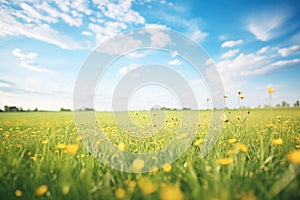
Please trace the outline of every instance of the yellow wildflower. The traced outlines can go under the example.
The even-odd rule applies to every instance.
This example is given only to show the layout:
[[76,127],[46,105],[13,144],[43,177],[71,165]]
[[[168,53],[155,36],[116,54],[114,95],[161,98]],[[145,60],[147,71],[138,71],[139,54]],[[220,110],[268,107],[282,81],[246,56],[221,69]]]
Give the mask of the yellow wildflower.
[[180,189],[178,184],[174,185],[163,185],[160,193],[160,199],[163,200],[182,200],[184,197],[182,191]]
[[218,164],[220,165],[224,165],[222,166],[228,165],[232,163],[233,163],[233,159],[231,158],[220,158],[219,160],[218,158]]
[[172,165],[168,163],[164,164],[162,167],[163,171],[169,173],[172,169]]
[[242,95],[238,96],[241,98],[239,99],[244,99],[246,97]]
[[49,142],[48,138],[47,140],[44,140],[40,143],[44,144],[48,144]]
[[67,145],[59,143],[54,147],[57,149],[64,149],[66,146]]
[[272,144],[277,145],[282,145],[283,144],[283,140],[280,138],[276,139],[273,139],[271,142]]
[[77,144],[68,144],[70,145],[66,145],[65,148],[65,153],[70,154],[70,155],[74,154],[78,151],[79,147],[79,145]]
[[121,144],[120,142],[118,146],[119,150],[124,151],[126,147],[125,143],[123,142],[121,142]]
[[268,89],[267,87],[267,92],[271,94],[272,93],[276,91],[271,87],[269,87]]
[[132,164],[132,168],[136,171],[140,171],[144,168],[145,164],[144,160],[138,158],[134,160]]
[[245,146],[245,145],[241,143],[239,143],[235,144],[235,145],[238,150],[244,152],[245,154],[248,150],[247,146]]
[[40,186],[36,189],[35,193],[37,196],[41,196],[45,194],[48,190],[48,187],[46,185],[42,185]]
[[287,158],[290,162],[295,164],[300,165],[300,150],[295,150],[287,154]]
[[15,196],[20,197],[22,196],[22,191],[20,190],[16,190],[15,192]]
[[115,197],[119,199],[121,199],[125,197],[126,191],[122,188],[117,188],[115,192]]
[[231,144],[238,142],[237,141],[237,139],[235,138],[230,138],[232,139],[228,139],[228,143]]
[[152,183],[150,179],[145,177],[143,177],[138,180],[138,185],[140,189],[141,189],[143,193],[147,195],[148,194],[150,194],[156,191],[157,190],[157,186],[153,183]]
[[198,146],[203,143],[204,139],[200,139],[196,140],[193,144],[194,146]]

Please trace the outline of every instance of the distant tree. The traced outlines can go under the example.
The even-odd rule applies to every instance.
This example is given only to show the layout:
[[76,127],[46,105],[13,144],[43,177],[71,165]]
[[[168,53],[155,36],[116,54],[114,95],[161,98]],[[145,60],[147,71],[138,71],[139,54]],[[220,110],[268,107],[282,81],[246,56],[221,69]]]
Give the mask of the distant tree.
[[287,102],[286,101],[282,101],[281,107],[282,106],[283,107],[287,107]]
[[280,104],[275,104],[277,105],[274,107],[279,108],[282,106]]
[[191,110],[191,108],[184,107],[182,110]]
[[36,108],[32,111],[37,112],[38,110],[38,108]]
[[61,108],[60,111],[63,112],[70,112],[72,110],[70,109]]
[[300,105],[298,104],[300,104],[298,99],[294,104],[294,107],[299,107]]
[[7,112],[9,112],[9,106],[5,105],[4,107],[4,111]]
[[83,110],[88,111],[94,111],[94,109],[92,108],[86,108]]

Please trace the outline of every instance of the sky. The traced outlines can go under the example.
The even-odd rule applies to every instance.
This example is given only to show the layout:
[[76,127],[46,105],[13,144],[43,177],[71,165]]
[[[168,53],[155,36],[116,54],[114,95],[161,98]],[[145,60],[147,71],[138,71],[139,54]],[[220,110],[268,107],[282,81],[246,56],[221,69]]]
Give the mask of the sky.
[[[216,67],[222,80],[225,93],[228,97],[226,105],[232,108],[237,107],[237,91],[242,90],[245,97],[242,102],[243,106],[254,107],[271,104],[266,89],[270,86],[276,90],[272,95],[272,105],[285,101],[292,105],[300,98],[300,78],[300,5],[298,0],[243,0],[235,1],[217,0],[209,1],[189,0],[185,1],[165,0],[121,0],[117,1],[99,0],[65,0],[43,1],[36,0],[22,1],[0,0],[0,106],[2,110],[5,105],[22,107],[23,109],[58,110],[62,107],[73,109],[73,94],[76,80],[81,68],[88,57],[97,46],[121,33],[139,28],[151,27],[175,31],[183,34],[201,46],[212,60]],[[194,92],[198,102],[198,109],[204,109],[210,106],[205,100],[211,96],[202,75],[194,71],[193,67],[174,52],[138,50],[119,59],[108,68],[99,82],[94,98],[94,107],[98,110],[111,110],[114,89],[123,76],[142,65],[148,64],[150,60],[154,63],[164,65],[181,74],[186,80]],[[133,91],[128,102],[128,108],[132,110],[147,109],[157,105],[175,108],[181,107],[178,97],[167,88],[159,85],[144,85]],[[156,43],[163,45],[169,39],[156,34]]]

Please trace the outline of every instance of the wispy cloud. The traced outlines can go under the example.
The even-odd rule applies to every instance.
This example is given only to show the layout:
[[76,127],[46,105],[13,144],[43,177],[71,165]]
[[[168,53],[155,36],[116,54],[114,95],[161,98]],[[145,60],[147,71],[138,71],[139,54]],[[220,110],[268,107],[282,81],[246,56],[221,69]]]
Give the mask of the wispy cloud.
[[137,68],[137,64],[131,64],[131,65],[123,67],[119,70],[119,73],[122,75],[124,75],[128,73],[128,72]]
[[33,71],[41,72],[54,73],[54,71],[43,68],[37,65],[36,60],[35,60],[38,55],[38,54],[34,52],[24,53],[21,49],[17,48],[13,50],[12,53],[15,57],[19,58],[20,62],[19,66]]
[[74,41],[69,37],[52,29],[48,24],[42,24],[40,23],[36,24],[24,23],[20,22],[13,17],[8,11],[4,9],[0,9],[0,36],[24,36],[38,40],[48,43],[56,45],[64,49],[77,49],[81,48],[81,45]]
[[278,49],[278,52],[282,57],[286,57],[294,53],[295,53],[299,52],[300,48],[300,47],[299,45],[295,45],[290,47]]
[[287,20],[291,18],[293,14],[292,10],[284,6],[279,6],[281,7],[276,7],[266,8],[263,10],[257,11],[251,14],[247,19],[247,23],[246,27],[248,31],[249,31],[259,40],[263,41],[267,41],[277,37],[285,33],[286,29],[282,28],[284,27]]
[[221,46],[222,48],[229,47],[234,47],[235,46],[243,43],[243,40],[239,39],[241,40],[231,40],[223,42]]
[[230,58],[235,56],[240,50],[239,49],[235,49],[233,50],[228,50],[226,53],[222,54],[221,58]]
[[172,60],[167,63],[172,66],[178,66],[182,64],[182,62],[180,60],[176,59]]

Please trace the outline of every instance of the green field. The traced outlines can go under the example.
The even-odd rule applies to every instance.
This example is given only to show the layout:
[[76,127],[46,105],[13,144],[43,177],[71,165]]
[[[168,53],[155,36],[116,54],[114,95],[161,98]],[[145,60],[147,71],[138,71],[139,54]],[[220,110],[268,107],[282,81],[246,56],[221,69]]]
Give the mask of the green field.
[[[171,164],[166,163],[165,168],[146,173],[125,173],[110,168],[101,163],[88,152],[81,143],[82,138],[78,136],[71,112],[0,113],[0,199],[97,199],[242,199],[300,199],[300,176],[299,172],[300,156],[299,150],[300,146],[300,110],[295,108],[288,109],[270,109],[248,110],[237,110],[227,111],[222,135],[213,149],[205,158],[199,158],[199,149],[203,143],[208,130],[211,111],[200,111],[200,121],[194,141],[185,153],[177,160]],[[147,139],[137,139],[128,136],[116,126],[111,113],[97,113],[100,125],[108,138],[120,149],[135,152],[144,152],[162,149],[175,135],[177,129],[180,125],[180,111],[168,111],[168,122],[162,131],[157,133],[155,143]],[[142,126],[150,122],[147,112],[131,113],[132,119],[137,124]]]

